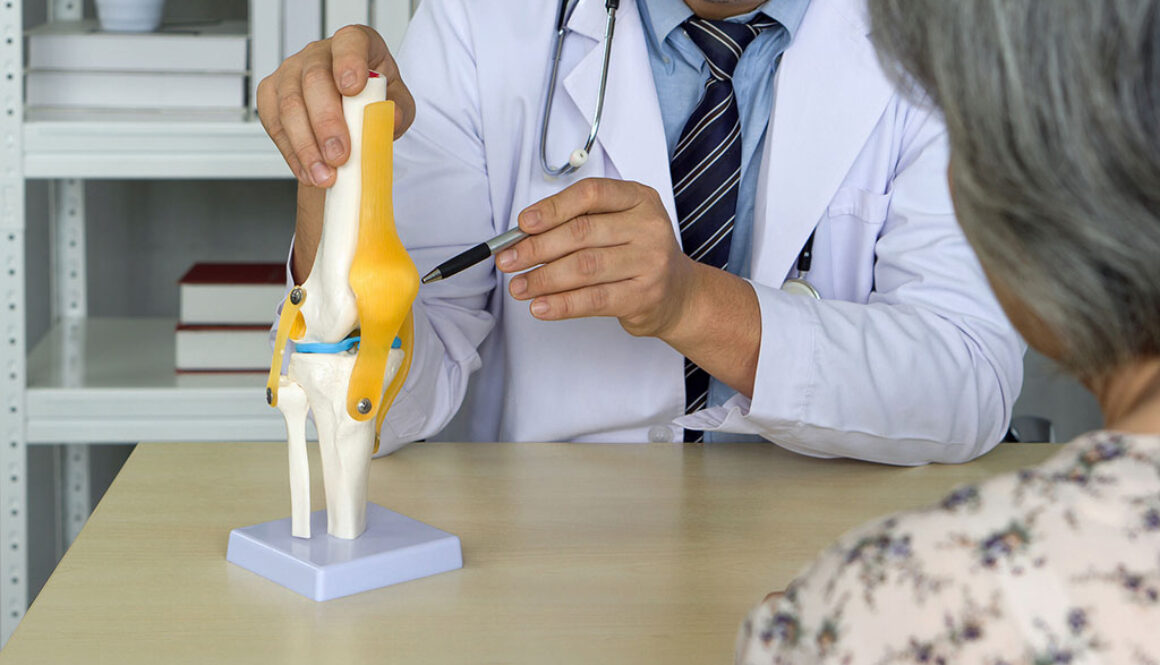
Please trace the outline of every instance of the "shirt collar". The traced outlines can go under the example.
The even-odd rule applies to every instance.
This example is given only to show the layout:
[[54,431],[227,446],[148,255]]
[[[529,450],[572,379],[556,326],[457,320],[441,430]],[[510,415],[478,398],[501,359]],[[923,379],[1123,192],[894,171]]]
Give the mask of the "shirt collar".
[[[694,13],[683,0],[638,0],[648,20],[658,43],[663,43],[672,31],[676,29]],[[810,0],[769,0],[754,11],[741,17],[747,21],[755,12],[761,12],[782,24],[792,40],[800,26]]]

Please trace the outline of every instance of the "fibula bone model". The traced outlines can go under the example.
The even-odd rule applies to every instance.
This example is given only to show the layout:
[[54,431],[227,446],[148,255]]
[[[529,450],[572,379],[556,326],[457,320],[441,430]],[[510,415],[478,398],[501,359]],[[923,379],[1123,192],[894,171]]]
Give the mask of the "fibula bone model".
[[[268,403],[282,411],[287,427],[293,537],[310,538],[310,487],[305,435],[307,411],[312,413],[318,434],[326,499],[328,534],[353,540],[365,531],[369,467],[383,419],[406,378],[413,350],[411,307],[420,285],[418,272],[397,236],[393,217],[392,192],[392,154],[395,105],[386,100],[386,79],[373,72],[362,94],[343,98],[343,111],[352,140],[349,161],[338,168],[336,182],[326,194],[322,234],[310,274],[304,283],[291,289],[280,316],[266,394]],[[295,343],[283,376],[281,372],[287,341]]]

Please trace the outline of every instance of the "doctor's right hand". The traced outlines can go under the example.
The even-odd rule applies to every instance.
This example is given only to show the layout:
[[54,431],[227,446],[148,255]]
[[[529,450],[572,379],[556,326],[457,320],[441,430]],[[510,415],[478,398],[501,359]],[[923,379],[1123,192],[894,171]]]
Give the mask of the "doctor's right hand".
[[330,187],[334,182],[336,170],[350,155],[350,139],[342,113],[341,96],[358,94],[365,87],[369,70],[376,70],[387,78],[387,97],[396,103],[396,138],[404,132],[414,119],[415,104],[382,37],[368,26],[351,25],[338,30],[333,37],[312,43],[283,62],[274,73],[262,80],[257,90],[258,112],[263,126],[302,185],[309,187]]

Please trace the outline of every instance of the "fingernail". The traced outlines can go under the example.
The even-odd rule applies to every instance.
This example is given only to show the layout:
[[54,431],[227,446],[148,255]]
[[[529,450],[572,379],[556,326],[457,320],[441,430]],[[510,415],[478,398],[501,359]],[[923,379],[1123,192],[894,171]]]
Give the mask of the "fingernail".
[[516,277],[511,282],[511,291],[514,296],[521,296],[527,289],[527,280],[523,277]]
[[316,186],[321,186],[326,181],[330,174],[330,169],[320,162],[315,162],[310,168],[311,177]]
[[513,266],[515,263],[517,256],[516,250],[513,249],[509,249],[502,252],[498,255],[496,260],[498,265],[502,268],[507,268]]
[[530,308],[531,313],[536,316],[541,316],[547,313],[550,309],[548,303],[542,300],[538,300],[533,302]]
[[326,159],[332,162],[336,161],[341,157],[343,149],[340,141],[336,138],[331,138],[324,142],[324,150]]
[[348,89],[356,84],[356,76],[354,72],[348,70],[342,74],[340,82],[341,89]]
[[541,223],[541,215],[539,211],[532,209],[533,210],[528,210],[523,213],[524,220],[523,227],[528,230],[536,228]]

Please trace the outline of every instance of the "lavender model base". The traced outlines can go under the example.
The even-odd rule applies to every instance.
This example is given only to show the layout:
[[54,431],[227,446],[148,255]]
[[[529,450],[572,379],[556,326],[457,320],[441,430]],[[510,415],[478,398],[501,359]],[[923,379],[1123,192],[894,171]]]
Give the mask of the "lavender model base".
[[318,534],[308,540],[291,536],[291,517],[232,530],[229,537],[227,560],[317,601],[323,601],[458,569],[463,566],[460,538],[372,503],[367,503],[367,529],[361,536],[353,540],[339,539],[326,534],[326,510],[311,513],[311,533]]

